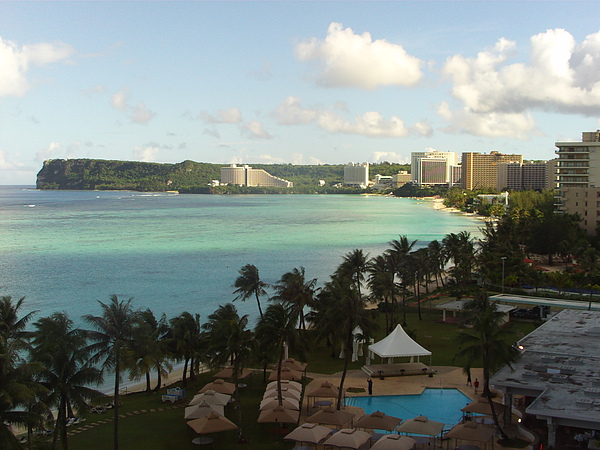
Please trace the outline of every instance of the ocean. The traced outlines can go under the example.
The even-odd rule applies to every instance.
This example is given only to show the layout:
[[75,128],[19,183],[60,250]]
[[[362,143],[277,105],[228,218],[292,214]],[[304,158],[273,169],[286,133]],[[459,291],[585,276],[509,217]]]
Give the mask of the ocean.
[[[157,316],[165,312],[169,319],[185,311],[200,314],[202,321],[220,305],[234,300],[233,285],[240,268],[246,264],[256,265],[264,282],[274,283],[286,272],[303,265],[308,278],[317,278],[320,287],[340,263],[344,254],[358,248],[373,256],[381,254],[392,240],[403,234],[418,241],[415,249],[452,232],[468,231],[477,237],[483,223],[475,218],[432,208],[429,201],[368,195],[180,195],[176,194],[100,191],[44,191],[4,186],[0,189],[0,296],[26,297],[22,313],[37,310],[34,319],[59,311],[67,312],[77,325],[83,325],[82,314],[100,314],[98,300],[106,302],[113,293],[124,299],[133,298],[133,308],[152,309]],[[258,316],[255,300],[235,303],[240,313],[250,315],[252,325]]]

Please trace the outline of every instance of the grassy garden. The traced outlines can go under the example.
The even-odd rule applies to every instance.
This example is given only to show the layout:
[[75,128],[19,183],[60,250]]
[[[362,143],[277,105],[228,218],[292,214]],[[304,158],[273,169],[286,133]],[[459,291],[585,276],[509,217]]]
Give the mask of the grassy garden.
[[[144,393],[129,394],[122,397],[121,416],[119,423],[119,440],[121,449],[182,449],[198,447],[191,443],[197,435],[186,423],[183,417],[185,406],[197,391],[214,378],[208,373],[200,375],[196,381],[188,384],[185,399],[174,405],[161,403],[161,396],[164,392],[148,394]],[[213,448],[290,449],[294,444],[281,438],[295,427],[282,428],[276,424],[258,424],[258,405],[261,401],[265,385],[262,380],[262,371],[251,376],[247,386],[241,390],[242,427],[247,443],[239,444],[237,431],[211,434],[214,439]],[[415,310],[411,309],[407,317],[407,330],[413,332],[418,342],[433,352],[433,366],[456,365],[452,358],[456,352],[455,337],[460,331],[459,326],[435,322],[441,318],[441,311],[430,309],[422,309],[423,321],[419,320]],[[110,449],[113,445],[112,435],[113,431],[112,414],[111,410],[102,414],[88,414],[85,422],[69,428],[69,448],[74,449]],[[308,372],[334,373],[342,370],[343,360],[330,355],[332,350],[323,346],[312,350],[308,356]],[[536,328],[533,323],[516,322],[509,324],[517,340]],[[385,335],[383,314],[375,313],[380,326],[374,340],[379,340]],[[237,412],[230,403],[225,411],[228,418],[237,423]],[[32,448],[50,448],[48,443],[37,439]],[[361,363],[351,363],[350,369],[360,369]]]

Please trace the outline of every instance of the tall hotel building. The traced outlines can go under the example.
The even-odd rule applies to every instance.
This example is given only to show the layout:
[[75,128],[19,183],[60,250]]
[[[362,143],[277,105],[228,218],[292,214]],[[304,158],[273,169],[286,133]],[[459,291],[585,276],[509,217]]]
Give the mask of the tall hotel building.
[[247,165],[245,165],[238,167],[235,163],[227,167],[221,167],[221,183],[225,184],[245,186],[256,186],[279,187],[293,187],[293,183],[289,181],[271,175],[262,169],[254,169]]
[[582,142],[555,142],[557,157],[556,163],[556,179],[557,187],[556,208],[557,212],[573,214],[578,213],[582,220],[580,225],[590,233],[594,232],[600,224],[600,130],[593,132],[582,132]]
[[522,155],[508,155],[502,154],[496,151],[494,151],[489,154],[483,154],[471,152],[462,154],[462,167],[461,186],[465,189],[471,190],[476,189],[496,189],[498,182],[498,164],[512,162],[523,163]]
[[548,162],[528,162],[524,163],[511,162],[507,163],[499,163],[497,166],[498,173],[497,178],[497,190],[500,191],[505,189],[516,190],[536,190],[553,189],[553,185],[554,173],[549,171],[549,166]]
[[457,167],[458,163],[458,154],[453,152],[429,151],[424,152],[411,152],[411,173],[413,182],[419,185],[447,185],[451,186],[455,180],[453,176],[453,167]]
[[365,188],[369,186],[369,163],[365,162],[361,164],[357,163],[348,163],[344,168],[344,186],[360,186]]

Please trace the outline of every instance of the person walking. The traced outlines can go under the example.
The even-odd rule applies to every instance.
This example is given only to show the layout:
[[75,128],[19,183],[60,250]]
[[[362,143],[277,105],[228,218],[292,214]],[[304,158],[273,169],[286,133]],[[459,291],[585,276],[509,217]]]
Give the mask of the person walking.
[[474,393],[477,394],[478,392],[479,382],[477,378],[476,378],[474,382],[473,383],[474,389]]
[[472,386],[472,382],[471,373],[470,369],[467,369],[467,383],[466,381],[467,386]]
[[368,394],[371,395],[372,395],[373,382],[370,376],[367,381],[368,387]]

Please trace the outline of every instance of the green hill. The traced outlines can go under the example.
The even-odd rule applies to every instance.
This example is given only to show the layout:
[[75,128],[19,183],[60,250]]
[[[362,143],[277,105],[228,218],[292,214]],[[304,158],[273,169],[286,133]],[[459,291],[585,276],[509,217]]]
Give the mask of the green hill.
[[[281,164],[250,164],[253,168],[263,169],[272,175],[294,182],[294,188],[247,188],[234,186],[218,187],[209,187],[211,180],[220,180],[220,171],[224,164],[201,163],[188,160],[177,164],[169,164],[127,161],[86,159],[55,159],[46,161],[37,176],[37,189],[100,190],[174,191],[194,193],[268,193],[272,192],[299,193],[326,193],[333,189],[332,185],[343,181],[343,165],[303,165]],[[392,175],[401,170],[407,170],[407,165],[383,163],[371,165],[371,174]],[[335,192],[349,193],[357,190],[336,188]],[[319,180],[325,180],[325,186],[319,186]]]

